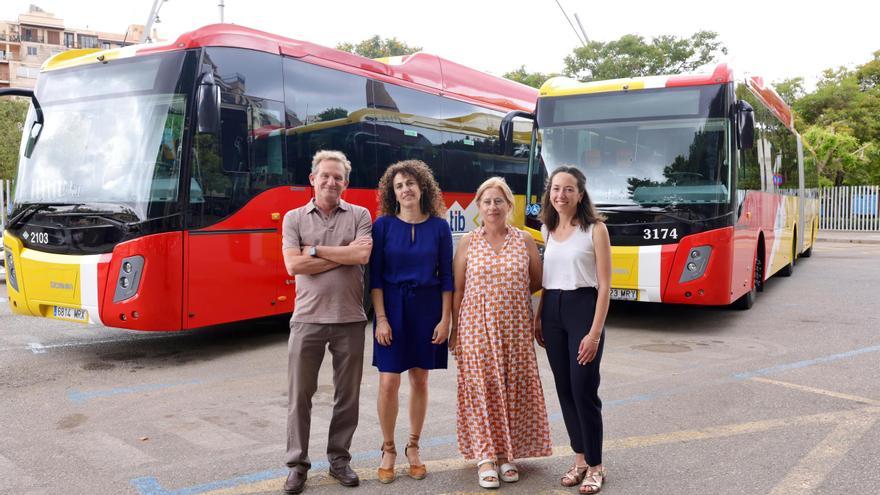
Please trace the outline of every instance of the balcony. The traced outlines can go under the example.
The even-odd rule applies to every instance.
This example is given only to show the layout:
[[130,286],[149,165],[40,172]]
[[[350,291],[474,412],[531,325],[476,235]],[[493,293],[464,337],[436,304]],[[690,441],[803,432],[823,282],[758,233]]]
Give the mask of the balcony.
[[21,41],[26,42],[39,43],[43,44],[46,43],[46,38],[42,36],[25,36],[21,38]]
[[20,41],[20,37],[18,34],[14,33],[0,33],[0,41],[11,42],[18,42]]

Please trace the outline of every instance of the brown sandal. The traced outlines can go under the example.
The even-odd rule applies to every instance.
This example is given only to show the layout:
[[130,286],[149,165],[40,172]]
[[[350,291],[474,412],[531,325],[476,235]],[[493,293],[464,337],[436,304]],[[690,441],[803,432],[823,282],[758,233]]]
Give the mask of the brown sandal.
[[[412,479],[421,480],[425,478],[427,474],[426,465],[423,463],[419,465],[414,465],[410,464],[408,470],[408,474]],[[419,435],[411,434],[408,442],[405,448],[405,455],[409,462],[408,453],[408,449],[412,448],[419,451],[418,441],[420,437]]]
[[605,468],[593,469],[591,466],[586,473],[582,482],[579,488],[579,493],[588,495],[595,494],[600,492],[607,476]]
[[[379,467],[377,470],[377,477],[380,482],[384,484],[389,484],[395,480],[395,469],[393,466],[390,468],[385,468]],[[380,449],[382,453],[380,458],[380,462],[386,453],[390,454],[397,455],[395,444],[393,440],[384,442]]]
[[565,487],[573,487],[579,485],[583,479],[588,469],[588,466],[577,466],[575,463],[562,477],[560,481],[561,485]]

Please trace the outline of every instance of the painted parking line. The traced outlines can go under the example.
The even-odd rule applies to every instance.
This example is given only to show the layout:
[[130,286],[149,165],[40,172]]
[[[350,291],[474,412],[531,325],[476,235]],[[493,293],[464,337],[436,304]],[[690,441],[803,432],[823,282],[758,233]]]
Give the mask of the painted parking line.
[[[811,463],[816,461],[832,463],[832,467],[849,449],[880,417],[880,406],[860,409],[730,424],[687,430],[609,440],[605,442],[604,450],[608,451],[634,449],[688,442],[726,438],[800,426],[812,426],[824,424],[832,424],[837,426],[829,436],[804,458]],[[142,495],[240,495],[280,491],[287,474],[287,469],[274,469],[235,478],[174,490],[165,490],[154,477],[139,478],[131,481],[132,486]],[[777,487],[776,495],[787,495],[797,483],[805,483],[809,486],[818,486],[827,474],[812,472],[800,469],[800,463]],[[426,461],[428,472],[435,473],[473,469],[474,462],[458,458],[449,458],[435,461]],[[314,487],[337,484],[335,480],[323,474],[309,478],[308,486]],[[355,469],[363,482],[376,480],[376,470],[371,467]],[[574,455],[568,446],[554,448],[551,459]],[[326,469],[328,465],[326,461],[313,464],[313,471]],[[804,462],[805,467],[814,465]],[[355,454],[353,460],[362,456]]]
[[[165,491],[154,477],[144,477],[131,480],[131,484],[143,495],[194,495],[208,493],[215,495],[215,491],[219,489],[232,491],[216,492],[228,495],[275,490],[282,485],[288,471],[282,469],[264,471],[250,475],[195,486],[174,491]],[[880,351],[880,346],[872,346],[842,353],[760,369],[754,371],[737,373],[731,376],[673,388],[649,394],[639,394],[626,398],[603,402],[603,407],[608,408],[657,399],[691,391],[710,385],[728,383],[736,381],[756,378],[781,372],[844,359],[868,353]],[[738,434],[758,432],[793,424],[787,419],[762,421],[730,426],[664,434],[605,442],[606,449],[613,449],[618,442],[622,442],[620,448],[631,448],[638,445],[648,446],[650,442],[669,443],[700,439],[717,438]],[[455,441],[455,434],[424,440],[425,444],[434,446],[450,444]],[[379,458],[379,453],[371,451],[353,455],[353,459]],[[814,415],[815,422],[833,422],[834,415]],[[549,415],[550,422],[557,422],[561,420],[561,412],[556,412]],[[260,485],[259,489],[240,491],[251,485],[255,486]],[[364,472],[365,479],[369,479],[371,472]],[[320,467],[322,463],[314,463],[313,468]],[[262,479],[252,480],[253,475]],[[566,447],[567,451],[566,455],[570,455],[571,451]],[[324,480],[328,483],[336,481]]]
[[826,390],[802,385],[759,377],[754,377],[749,380],[753,381],[770,384],[807,392],[856,402],[862,404],[880,406],[880,400],[876,400],[859,396]]
[[852,448],[874,425],[877,421],[878,417],[853,416],[844,419],[815,447],[805,456],[796,465],[773,490],[769,495],[798,495],[806,493],[812,493],[819,488],[829,473],[831,473]]
[[823,364],[849,358],[868,353],[871,353],[880,351],[880,345],[877,345],[817,358],[779,365],[753,371],[735,374],[734,377],[738,379],[748,379],[759,376],[765,376],[791,370],[804,368],[818,364]]
[[73,389],[68,391],[68,400],[77,404],[81,404],[92,399],[110,397],[123,394],[139,393],[165,389],[189,385],[198,385],[204,383],[204,380],[195,379],[182,381],[165,383],[144,384],[140,385],[124,387],[119,387],[101,390],[81,391]]

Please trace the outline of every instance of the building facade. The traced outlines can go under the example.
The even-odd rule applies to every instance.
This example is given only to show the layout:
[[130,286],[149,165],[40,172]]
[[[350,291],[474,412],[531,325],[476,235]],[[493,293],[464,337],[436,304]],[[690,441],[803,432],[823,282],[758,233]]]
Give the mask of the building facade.
[[[144,30],[144,25],[130,25],[125,33],[113,33],[65,27],[63,19],[58,18],[35,5],[31,5],[27,13],[20,14],[16,21],[0,21],[0,88],[7,87],[34,88],[41,65],[45,60],[63,51],[82,48],[107,49],[130,45],[138,42]],[[152,39],[157,39],[154,30]]]

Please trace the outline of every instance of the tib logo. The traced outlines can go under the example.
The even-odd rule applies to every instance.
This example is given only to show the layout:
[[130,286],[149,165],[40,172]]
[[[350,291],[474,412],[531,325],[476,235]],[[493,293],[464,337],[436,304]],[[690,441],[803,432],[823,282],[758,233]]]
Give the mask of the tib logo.
[[478,226],[478,211],[475,202],[471,202],[467,208],[463,208],[456,200],[449,208],[447,214],[447,219],[453,234],[464,233],[471,231]]

